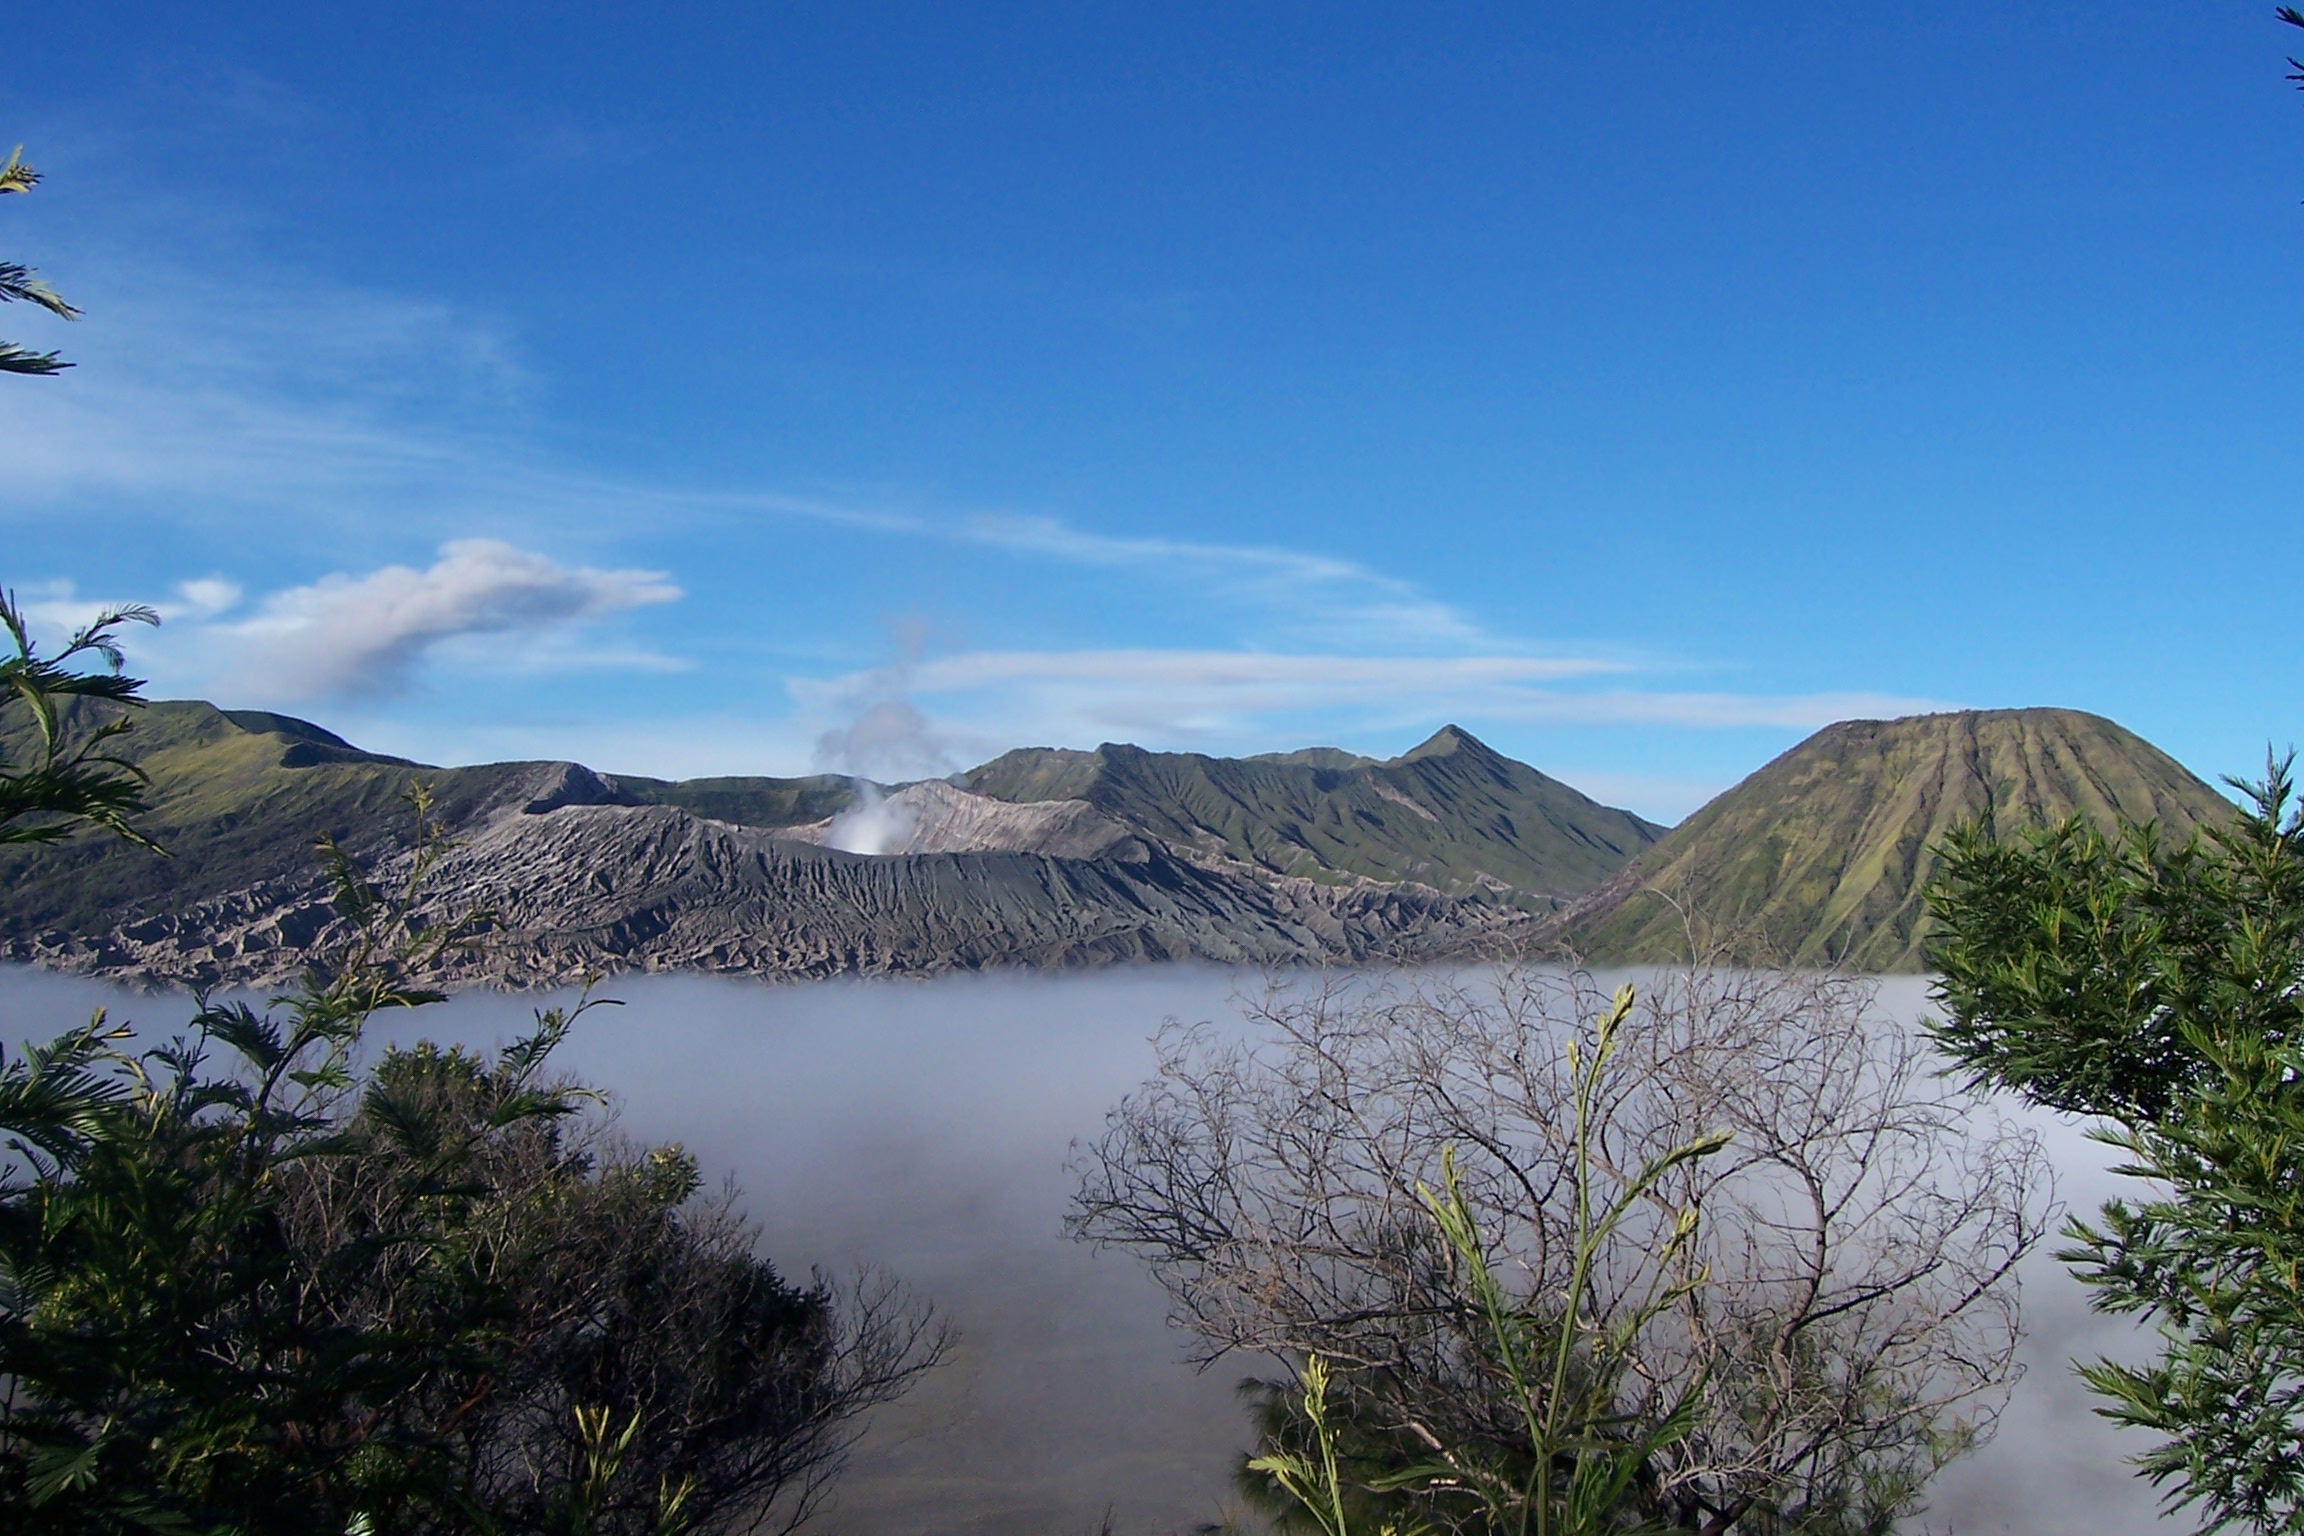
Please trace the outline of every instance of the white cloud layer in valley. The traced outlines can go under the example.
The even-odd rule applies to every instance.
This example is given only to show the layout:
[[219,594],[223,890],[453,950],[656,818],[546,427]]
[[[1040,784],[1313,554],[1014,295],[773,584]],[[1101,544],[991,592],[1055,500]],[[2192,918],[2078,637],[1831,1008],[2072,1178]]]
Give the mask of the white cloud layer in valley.
[[[764,1229],[765,1251],[789,1273],[876,1263],[924,1290],[962,1331],[967,1348],[876,1424],[821,1528],[831,1536],[925,1529],[1092,1532],[1108,1511],[1118,1531],[1187,1530],[1224,1513],[1231,1465],[1250,1437],[1232,1385],[1253,1363],[1193,1373],[1160,1291],[1131,1256],[1065,1242],[1059,1225],[1077,1181],[1066,1169],[1067,1146],[1096,1135],[1106,1110],[1155,1069],[1150,1036],[1176,1018],[1238,1030],[1237,999],[1260,994],[1262,975],[1171,964],[1058,975],[1012,973],[775,985],[693,976],[621,977],[603,990],[628,1005],[588,1015],[556,1058],[564,1068],[611,1089],[635,1136],[683,1141],[712,1179],[731,1176]],[[2156,1529],[2153,1492],[2120,1459],[2142,1447],[2098,1418],[2069,1361],[2132,1351],[2138,1336],[2128,1321],[2091,1313],[2083,1289],[2053,1260],[2051,1241],[2025,1263],[2026,1375],[1992,1445],[1952,1466],[1933,1487],[1927,1528],[2049,1536],[2145,1536]],[[188,1005],[16,967],[0,967],[0,996],[15,1018],[70,1022],[100,1005],[161,1035],[179,1024]],[[377,1021],[379,1035],[501,1044],[528,1026],[536,997],[474,990],[438,1007]],[[2105,1172],[2111,1158],[2072,1124],[2024,1111],[2051,1144],[2063,1200],[2082,1213],[2134,1186]],[[1905,1018],[1921,1007],[1922,982],[1889,981],[1882,1002]]]

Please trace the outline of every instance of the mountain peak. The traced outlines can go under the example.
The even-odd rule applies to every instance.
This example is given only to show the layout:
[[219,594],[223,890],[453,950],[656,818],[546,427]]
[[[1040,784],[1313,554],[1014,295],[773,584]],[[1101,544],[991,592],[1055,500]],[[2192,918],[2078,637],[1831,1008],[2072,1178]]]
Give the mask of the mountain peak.
[[1475,755],[1493,757],[1498,755],[1484,743],[1459,726],[1452,723],[1443,726],[1421,744],[1390,760],[1386,766],[1402,765],[1423,759],[1465,752]]
[[1108,817],[1193,856],[1274,875],[1334,883],[1411,881],[1453,894],[1510,890],[1516,900],[1539,906],[1587,890],[1613,874],[1662,832],[1629,813],[1601,806],[1523,764],[1511,762],[1452,724],[1405,756],[1380,762],[1335,748],[1313,748],[1241,758],[1152,751],[1110,742],[1089,753],[1034,749],[1007,754],[960,776],[970,792],[1015,802],[1082,798]]

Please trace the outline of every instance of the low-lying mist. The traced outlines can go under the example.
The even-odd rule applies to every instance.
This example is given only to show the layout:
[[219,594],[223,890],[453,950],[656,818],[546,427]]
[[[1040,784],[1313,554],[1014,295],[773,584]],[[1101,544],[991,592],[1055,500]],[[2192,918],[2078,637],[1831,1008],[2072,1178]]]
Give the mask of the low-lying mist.
[[[1106,1519],[1124,1536],[1192,1530],[1232,1508],[1229,1471],[1248,1438],[1233,1386],[1261,1363],[1244,1361],[1200,1375],[1181,1363],[1183,1340],[1164,1326],[1165,1298],[1127,1255],[1094,1253],[1062,1238],[1070,1142],[1095,1134],[1107,1109],[1154,1068],[1149,1038],[1166,1018],[1236,1020],[1235,996],[1262,991],[1262,977],[1208,968],[1146,967],[1079,975],[956,976],[928,982],[837,982],[783,986],[690,977],[624,977],[600,989],[624,1005],[588,1013],[559,1055],[563,1069],[610,1091],[631,1136],[685,1142],[710,1176],[734,1180],[776,1264],[793,1275],[873,1264],[930,1297],[964,1336],[952,1361],[872,1426],[832,1504],[809,1528],[828,1533],[1088,1536]],[[2029,1368],[1992,1444],[1938,1479],[1924,1524],[1938,1530],[2114,1536],[2156,1528],[2153,1497],[2121,1461],[2143,1445],[2096,1420],[2067,1360],[2137,1349],[2128,1324],[2091,1315],[2078,1287],[2044,1250],[2028,1263],[2024,1300]],[[189,1015],[190,1003],[9,967],[0,970],[0,1039],[44,1039],[101,1006],[161,1037]],[[501,1043],[527,1027],[539,998],[473,992],[417,1014],[380,1019],[375,1038]],[[2064,1204],[2085,1212],[2119,1188],[2102,1149],[2071,1124],[2035,1117],[2050,1142]],[[1904,1015],[1922,1006],[1922,985],[1898,980],[1883,999]]]

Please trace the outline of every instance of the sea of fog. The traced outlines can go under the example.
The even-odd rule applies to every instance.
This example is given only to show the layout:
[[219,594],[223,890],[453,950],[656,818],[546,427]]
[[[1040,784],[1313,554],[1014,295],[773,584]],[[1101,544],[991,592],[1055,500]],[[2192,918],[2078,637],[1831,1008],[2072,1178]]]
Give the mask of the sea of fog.
[[[1226,1514],[1230,1467],[1248,1439],[1233,1388],[1250,1363],[1195,1373],[1165,1320],[1164,1298],[1131,1257],[1071,1245],[1058,1230],[1072,1186],[1064,1167],[1073,1139],[1094,1136],[1108,1107],[1152,1070],[1150,1038],[1166,1019],[1237,1021],[1236,998],[1262,992],[1262,977],[1210,968],[1140,967],[1077,975],[1002,975],[781,985],[691,977],[626,977],[600,989],[623,1005],[587,1014],[559,1057],[564,1068],[610,1091],[630,1135],[685,1143],[712,1177],[733,1178],[773,1260],[789,1274],[875,1265],[926,1294],[963,1335],[952,1361],[873,1423],[831,1506],[808,1528],[833,1536],[1089,1536],[1107,1517],[1121,1536],[1189,1531]],[[2156,1528],[2154,1499],[2121,1462],[2141,1445],[2095,1418],[2067,1363],[2074,1357],[2138,1352],[2128,1325],[2090,1314],[2075,1283],[2042,1251],[2025,1272],[2028,1369],[1994,1442],[1939,1478],[1924,1525],[1935,1530],[2114,1536]],[[162,1037],[190,1014],[182,996],[140,995],[14,967],[0,967],[0,1039],[44,1038],[104,1007]],[[473,992],[389,1023],[378,1036],[501,1043],[527,1027],[539,997]],[[2054,1153],[2062,1202],[2083,1211],[2120,1189],[2103,1153],[2073,1125],[2034,1116]],[[1893,982],[1883,1000],[1908,1015],[1925,1001],[1919,982]]]

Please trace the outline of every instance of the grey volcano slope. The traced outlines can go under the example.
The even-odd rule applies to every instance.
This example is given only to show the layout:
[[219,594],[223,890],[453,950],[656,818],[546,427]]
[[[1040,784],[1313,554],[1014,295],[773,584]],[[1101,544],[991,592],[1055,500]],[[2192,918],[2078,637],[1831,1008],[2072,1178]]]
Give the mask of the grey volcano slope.
[[1196,860],[1251,872],[1332,883],[1413,881],[1454,895],[1489,890],[1533,911],[1600,883],[1656,842],[1665,830],[1628,812],[1606,807],[1530,767],[1504,757],[1453,725],[1398,758],[1379,762],[1327,748],[1233,760],[1107,744],[1092,752],[1028,749],[1011,752],[961,776],[963,786],[979,795],[1016,802],[1075,800]]
[[[1127,796],[990,798],[941,783],[910,786],[891,797],[914,822],[908,852],[868,857],[821,847],[854,786],[835,779],[668,781],[611,778],[565,761],[438,769],[366,752],[304,721],[182,702],[151,705],[126,741],[157,787],[148,829],[174,854],[167,859],[102,839],[0,853],[0,956],[147,982],[262,984],[287,978],[333,922],[312,856],[312,839],[327,832],[388,874],[406,854],[409,818],[398,797],[423,782],[460,847],[440,871],[441,889],[497,912],[500,936],[462,978],[524,984],[566,981],[593,971],[684,968],[799,976],[1188,958],[1238,963],[1431,959],[1517,948],[1549,907],[1622,863],[1607,838],[1645,843],[1655,828],[1592,803],[1452,731],[1372,775],[1331,753],[1255,768],[1241,780],[1277,807],[1284,824],[1268,831],[1238,794],[1223,806],[1162,803],[1143,774]],[[1523,843],[1523,823],[1574,855],[1557,877]],[[1197,759],[1180,786],[1229,782],[1225,760]],[[1264,863],[1236,857],[1204,828],[1211,815]],[[1580,836],[1573,816],[1587,806],[1599,832]],[[1086,758],[1158,759],[1118,747]],[[1434,882],[1378,876],[1409,866]],[[1177,845],[1158,829],[1189,829]]]
[[1804,741],[1710,803],[1566,914],[1561,929],[1578,954],[1606,963],[1686,962],[1693,947],[1717,958],[1763,963],[1836,964],[1867,972],[1919,970],[1928,934],[1924,892],[1937,864],[1934,849],[1957,822],[1974,819],[2003,835],[2077,815],[2108,829],[2120,820],[2154,821],[2175,841],[2229,814],[2230,802],[2151,744],[2110,721],[2074,710],[2027,709],[1940,714],[1835,724]]
[[[1513,909],[1410,887],[1343,889],[1292,881],[1263,886],[1145,849],[1133,862],[1005,852],[876,856],[845,853],[665,807],[600,804],[500,812],[478,826],[438,870],[442,887],[496,915],[499,933],[480,953],[449,968],[447,980],[522,986],[567,983],[595,973],[684,970],[801,978],[841,975],[919,975],[996,966],[1070,967],[1141,959],[1273,964],[1437,959],[1514,947],[1533,920]],[[149,981],[270,983],[295,973],[303,946],[330,933],[335,919],[315,879],[270,881],[116,927],[96,938],[11,944],[10,955],[64,968]]]

